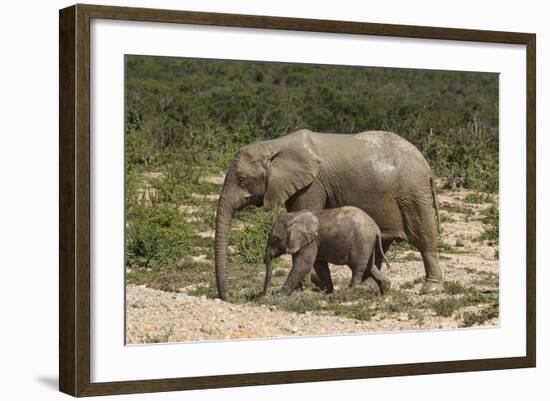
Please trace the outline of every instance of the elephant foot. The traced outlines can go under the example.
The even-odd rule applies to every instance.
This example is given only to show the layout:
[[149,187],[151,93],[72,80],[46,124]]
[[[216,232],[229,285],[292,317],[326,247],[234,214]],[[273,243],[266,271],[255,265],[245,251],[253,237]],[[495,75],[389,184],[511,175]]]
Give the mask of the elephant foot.
[[423,286],[422,288],[422,292],[424,293],[428,293],[433,294],[444,292],[443,282],[439,281],[426,281]]

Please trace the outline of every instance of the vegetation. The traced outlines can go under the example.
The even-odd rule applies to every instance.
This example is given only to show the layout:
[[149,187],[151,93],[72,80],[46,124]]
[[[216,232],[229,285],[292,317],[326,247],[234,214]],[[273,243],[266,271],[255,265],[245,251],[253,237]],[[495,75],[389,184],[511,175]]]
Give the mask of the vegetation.
[[169,342],[169,339],[172,334],[172,332],[168,330],[167,330],[160,335],[156,336],[146,335],[145,340],[144,338],[144,343],[151,344],[165,343]]
[[302,127],[321,132],[351,133],[371,129],[381,129],[397,132],[417,146],[429,161],[436,174],[450,185],[458,178],[463,178],[465,186],[484,191],[498,190],[498,74],[401,69],[331,66],[134,56],[126,56],[126,147],[128,167],[158,169],[173,161],[184,162],[191,169],[225,169],[237,149],[245,144],[286,134]]
[[492,287],[497,287],[498,289],[499,282],[499,278],[497,274],[488,272],[481,271],[477,271],[477,276],[473,281],[472,279],[472,284],[479,286]]
[[484,193],[474,192],[472,193],[468,193],[464,198],[464,202],[472,204],[477,204],[490,203],[494,202],[490,194]]
[[462,303],[460,299],[449,297],[451,298],[445,298],[436,300],[432,302],[431,306],[433,310],[437,316],[449,317],[453,315],[454,312],[462,306]]
[[259,208],[249,207],[237,214],[235,217],[244,223],[244,228],[234,231],[231,238],[231,242],[239,249],[239,253],[232,259],[241,263],[258,264],[263,264],[264,260],[264,253],[267,237],[270,230],[281,210],[275,209],[271,211],[265,211]]
[[193,230],[190,224],[186,223],[182,215],[175,206],[165,203],[155,203],[150,206],[138,204],[132,206],[128,211],[127,218],[132,223],[127,226],[127,262],[128,266],[156,267],[161,266],[167,262],[176,260],[184,255],[194,252],[196,246],[201,245],[200,239]]
[[442,202],[439,206],[439,208],[448,212],[455,213],[459,213],[467,215],[471,215],[475,212],[470,208],[461,206],[461,205],[454,204],[450,204],[446,202]]
[[445,281],[444,284],[444,288],[446,293],[450,295],[455,295],[463,293],[465,289],[461,284],[455,281]]
[[455,248],[450,244],[447,243],[440,239],[439,239],[437,243],[437,250],[440,252],[452,253],[456,253],[457,252]]
[[462,317],[463,319],[463,327],[469,327],[475,325],[475,324],[480,325],[486,321],[495,318],[499,316],[499,303],[494,303],[490,305],[485,307],[481,311],[477,312],[465,312]]
[[499,238],[499,209],[494,203],[488,208],[481,212],[485,216],[481,221],[488,226],[481,234],[479,238],[480,240],[494,243],[498,244]]
[[440,222],[443,223],[453,223],[457,221],[448,213],[440,213]]

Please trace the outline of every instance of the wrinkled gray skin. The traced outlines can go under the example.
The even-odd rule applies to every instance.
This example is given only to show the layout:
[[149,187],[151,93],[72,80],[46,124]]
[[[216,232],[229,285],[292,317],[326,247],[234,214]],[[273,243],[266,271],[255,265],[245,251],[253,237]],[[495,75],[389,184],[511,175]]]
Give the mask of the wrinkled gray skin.
[[305,276],[314,269],[322,284],[321,288],[328,293],[333,292],[333,285],[328,264],[348,265],[352,271],[352,278],[349,287],[355,287],[371,275],[379,287],[381,294],[385,294],[391,287],[391,283],[386,277],[375,265],[375,250],[379,250],[382,258],[389,264],[382,250],[381,233],[375,222],[363,211],[355,207],[348,206],[339,208],[314,211],[304,211],[289,213],[280,217],[273,226],[268,239],[265,252],[266,274],[262,295],[267,292],[272,272],[272,259],[286,253],[292,254],[293,266],[281,291],[289,295],[301,284]]
[[[227,172],[217,208],[215,238],[215,265],[218,294],[221,299],[226,299],[226,265],[228,241],[233,214],[247,205],[264,206],[267,210],[283,204],[288,211],[315,210],[345,206],[355,206],[365,211],[377,224],[382,232],[383,248],[385,253],[393,241],[406,240],[420,251],[424,264],[428,290],[442,290],[442,276],[439,266],[436,248],[438,228],[436,197],[432,171],[421,153],[411,144],[394,133],[373,131],[356,134],[327,134],[315,133],[308,130],[300,130],[279,138],[255,143],[243,147],[232,162]],[[377,268],[381,268],[381,258],[377,258]]]

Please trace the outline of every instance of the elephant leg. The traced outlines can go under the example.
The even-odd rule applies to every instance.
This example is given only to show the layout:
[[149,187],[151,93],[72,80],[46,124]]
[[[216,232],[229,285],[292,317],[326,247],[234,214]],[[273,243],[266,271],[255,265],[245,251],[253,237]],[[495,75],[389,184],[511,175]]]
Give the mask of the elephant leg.
[[[310,191],[306,193],[300,193],[299,196],[293,196],[284,204],[288,212],[296,212],[304,210],[319,210],[324,208],[325,200],[322,194],[314,191]],[[308,286],[312,283],[318,288],[323,289],[323,284],[322,280],[318,275],[314,269],[309,272],[307,272],[300,284],[300,288],[304,288]]]
[[426,276],[426,288],[428,291],[439,292],[443,291],[443,284],[442,286],[443,277],[442,273],[440,269],[437,255],[437,251],[434,249],[432,250],[427,250],[421,251],[421,255],[423,260]]
[[367,264],[363,263],[359,264],[350,266],[352,270],[352,277],[349,285],[351,289],[352,288],[360,284],[363,280],[363,278],[366,273],[368,269]]
[[378,245],[376,237],[370,238],[374,236],[368,235],[366,236],[361,236],[359,241],[355,243],[352,251],[349,256],[349,261],[348,265],[352,271],[352,277],[349,285],[351,288],[360,284],[368,278],[369,265],[372,263],[374,253]]
[[309,283],[311,283],[316,287],[322,290],[324,290],[324,284],[323,280],[315,270],[311,270],[310,272],[306,273],[303,280],[300,284],[300,288],[305,288],[312,285]]
[[312,267],[311,265],[301,264],[294,264],[283,286],[283,291],[288,294],[289,294],[298,288],[303,289],[302,283],[304,278]]
[[283,286],[282,291],[289,294],[297,288],[303,281],[305,277],[312,269],[316,259],[317,253],[317,244],[312,243],[302,248],[292,255],[293,265]]
[[439,292],[443,290],[443,276],[439,264],[437,252],[437,238],[438,234],[437,227],[437,223],[432,205],[432,199],[430,198],[423,201],[417,201],[403,209],[403,217],[405,232],[409,243],[414,246],[420,251],[424,265],[426,277],[426,288],[428,291]]
[[366,245],[365,247],[357,257],[356,259],[352,261],[349,265],[352,271],[352,276],[350,284],[350,287],[354,287],[364,281],[365,277],[368,275],[368,271],[371,270],[369,267],[373,262],[374,249],[372,245]]
[[387,278],[385,274],[383,273],[373,264],[370,270],[373,278],[377,284],[379,288],[382,295],[383,295],[388,292],[391,287],[391,281]]
[[327,293],[333,293],[334,289],[328,264],[328,262],[316,261],[314,265],[314,271],[319,280],[319,288]]

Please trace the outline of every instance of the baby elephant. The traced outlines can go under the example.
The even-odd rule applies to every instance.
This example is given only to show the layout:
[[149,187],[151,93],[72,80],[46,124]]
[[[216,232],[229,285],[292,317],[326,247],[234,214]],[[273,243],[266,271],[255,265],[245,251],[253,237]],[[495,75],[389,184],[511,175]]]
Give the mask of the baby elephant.
[[352,271],[351,288],[360,283],[371,275],[378,285],[382,294],[386,293],[391,287],[391,283],[386,277],[376,266],[374,259],[377,246],[388,267],[389,265],[382,249],[380,229],[371,217],[358,208],[348,206],[344,207],[314,211],[301,211],[287,214],[278,218],[271,230],[265,252],[266,274],[262,295],[266,293],[270,282],[272,270],[272,259],[286,253],[292,254],[293,266],[282,289],[285,293],[289,294],[299,286],[306,275],[314,268],[321,282],[321,288],[329,293],[333,291],[333,285],[328,264],[348,265]]

